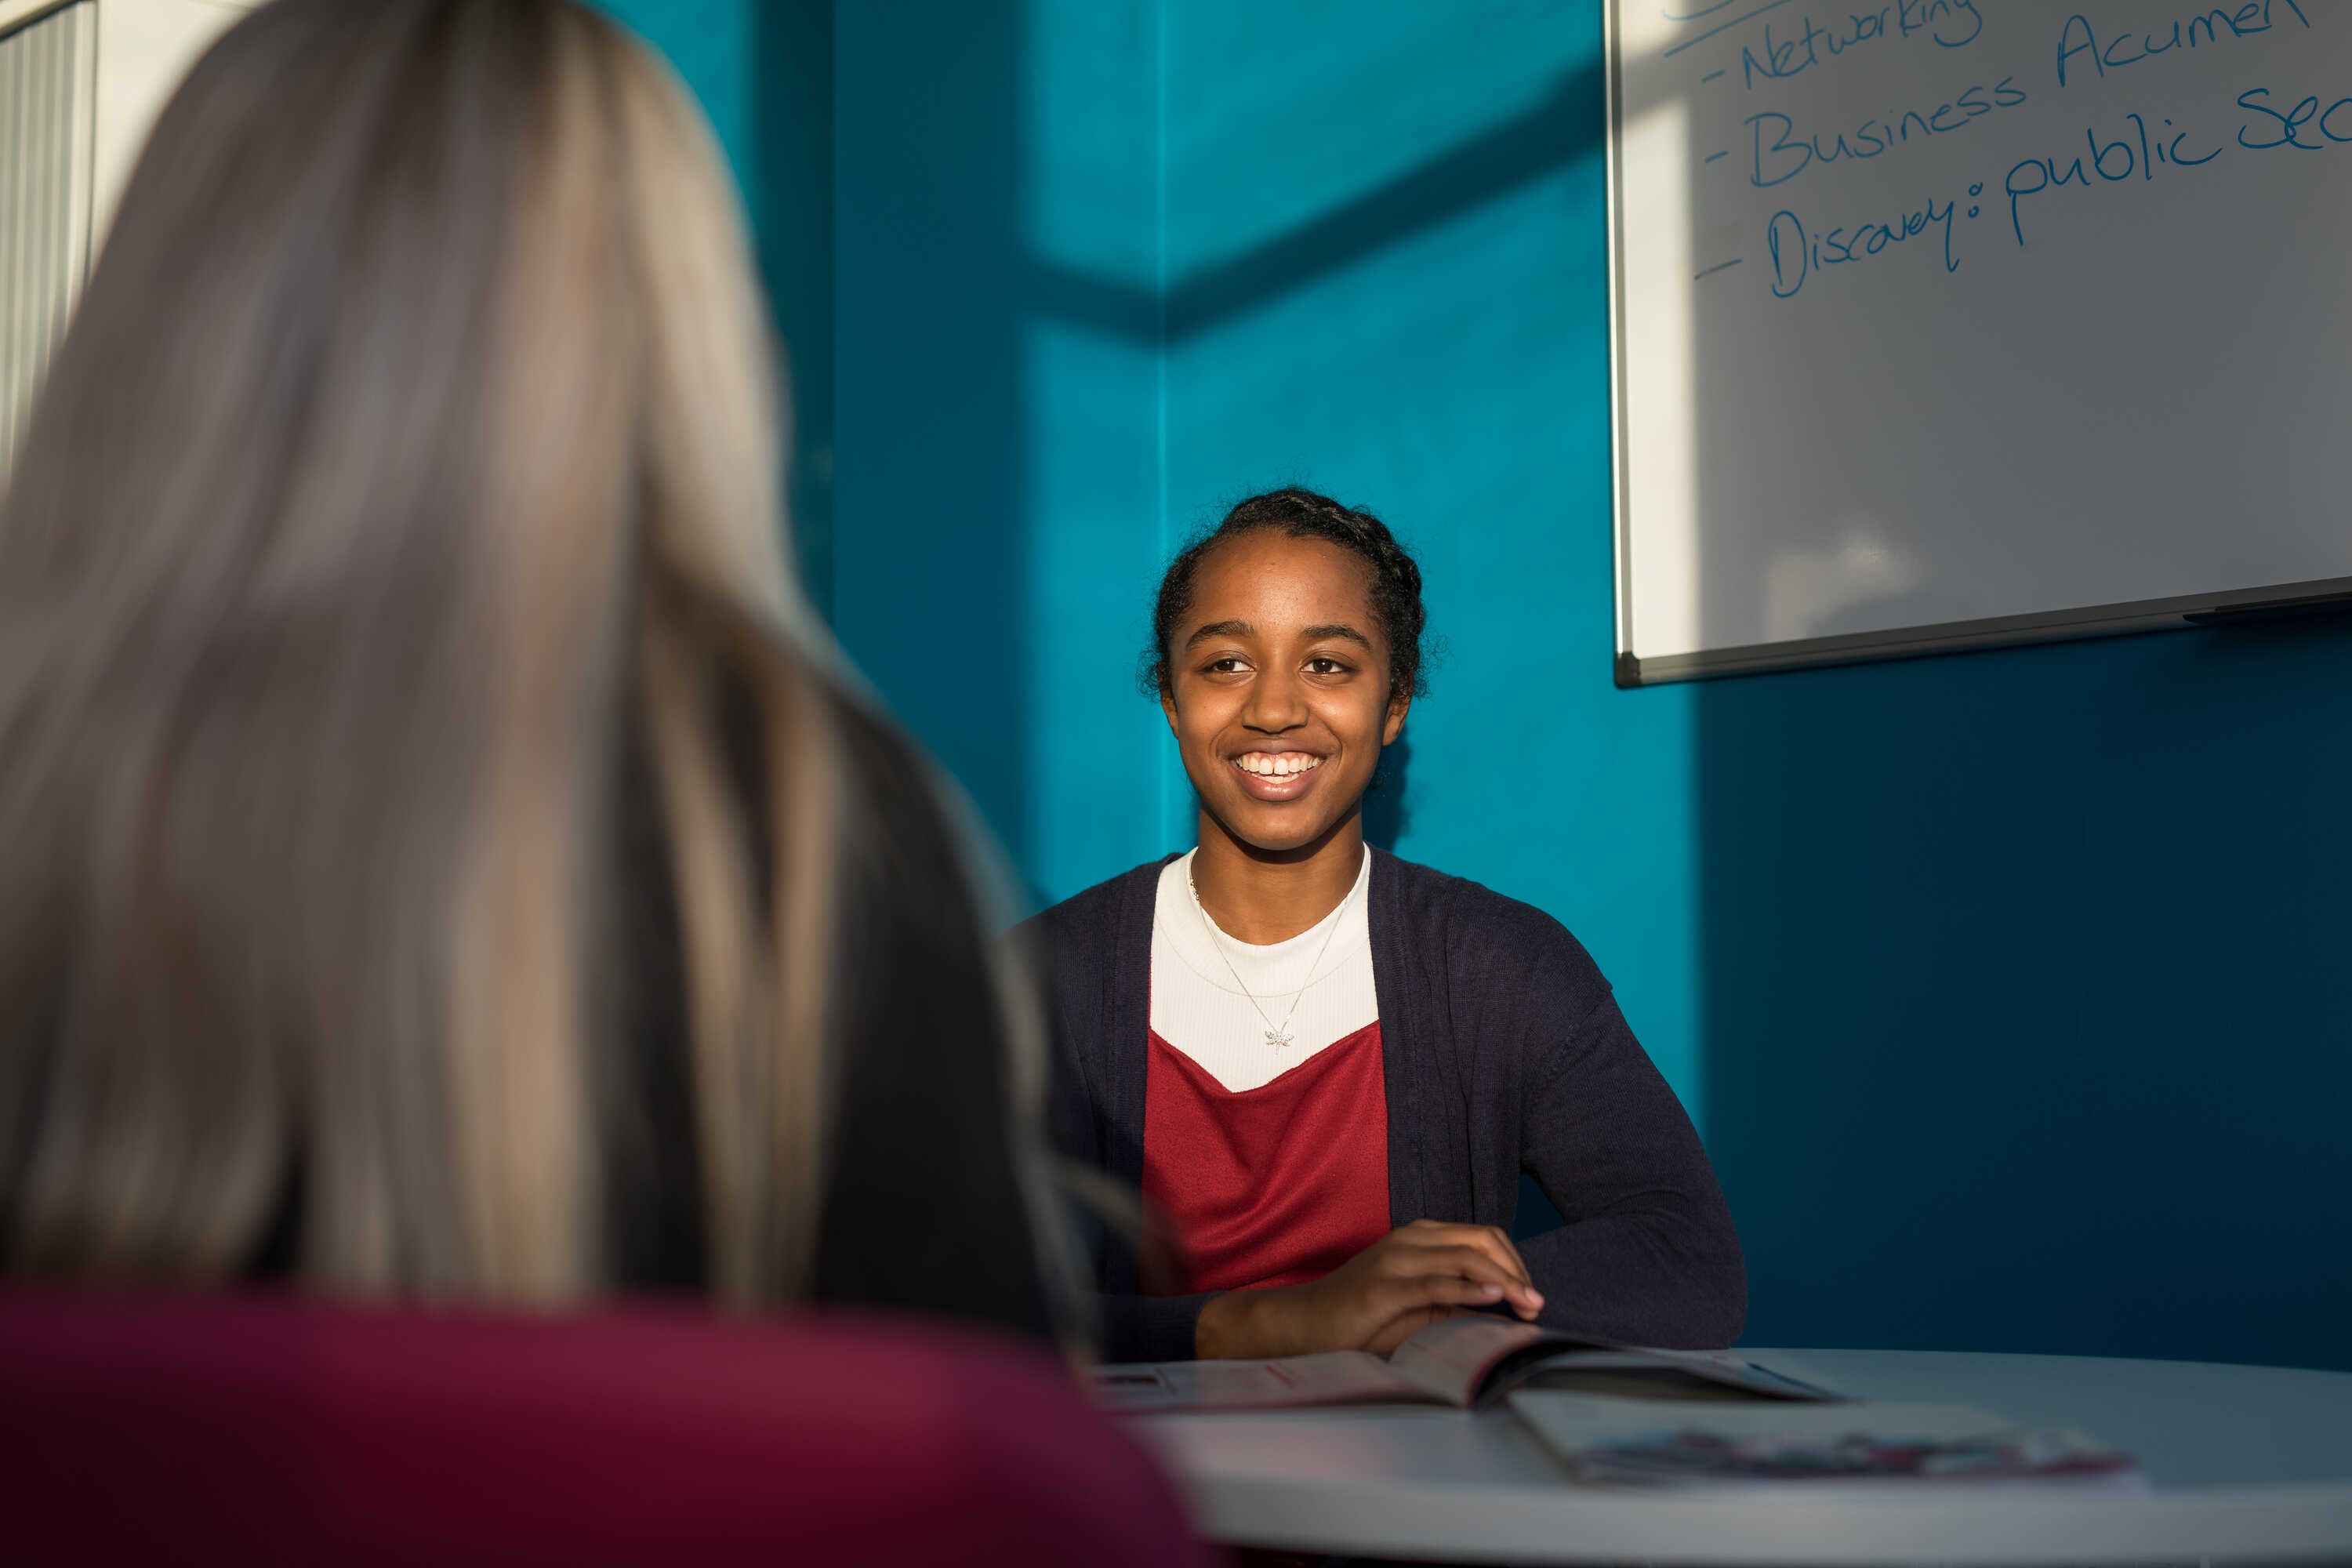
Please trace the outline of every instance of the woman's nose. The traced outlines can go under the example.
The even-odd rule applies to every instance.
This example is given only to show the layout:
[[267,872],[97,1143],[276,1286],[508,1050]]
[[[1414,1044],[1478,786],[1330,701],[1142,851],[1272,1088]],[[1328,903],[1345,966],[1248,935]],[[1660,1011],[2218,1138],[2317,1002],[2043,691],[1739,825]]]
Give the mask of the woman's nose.
[[1253,681],[1242,717],[1245,727],[1270,734],[1296,727],[1304,721],[1307,710],[1297,681],[1286,674],[1268,672]]

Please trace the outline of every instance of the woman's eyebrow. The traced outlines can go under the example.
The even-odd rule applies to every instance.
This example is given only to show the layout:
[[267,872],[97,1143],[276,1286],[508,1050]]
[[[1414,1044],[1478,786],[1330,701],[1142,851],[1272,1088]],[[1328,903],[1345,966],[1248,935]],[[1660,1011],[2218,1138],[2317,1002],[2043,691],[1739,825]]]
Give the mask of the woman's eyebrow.
[[1255,635],[1255,627],[1248,622],[1234,619],[1203,624],[1192,631],[1187,638],[1185,645],[1188,648],[1206,640],[1222,637],[1249,637]]
[[1369,649],[1372,647],[1369,637],[1351,625],[1334,623],[1306,627],[1302,635],[1304,639],[1309,641],[1336,638],[1352,641]]

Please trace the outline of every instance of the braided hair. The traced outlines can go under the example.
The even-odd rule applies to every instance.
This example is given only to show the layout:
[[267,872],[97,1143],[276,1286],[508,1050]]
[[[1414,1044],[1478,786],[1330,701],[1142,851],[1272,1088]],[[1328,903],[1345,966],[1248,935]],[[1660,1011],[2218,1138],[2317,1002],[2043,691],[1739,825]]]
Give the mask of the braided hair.
[[1170,563],[1158,591],[1152,618],[1152,639],[1144,659],[1142,683],[1148,695],[1163,695],[1171,689],[1169,649],[1171,637],[1190,610],[1195,577],[1202,560],[1218,544],[1239,535],[1273,529],[1293,537],[1320,539],[1336,544],[1364,560],[1372,571],[1371,606],[1390,648],[1391,697],[1424,695],[1423,632],[1425,621],[1420,570],[1412,556],[1379,519],[1306,489],[1292,487],[1254,496],[1236,504],[1218,523],[1192,541]]

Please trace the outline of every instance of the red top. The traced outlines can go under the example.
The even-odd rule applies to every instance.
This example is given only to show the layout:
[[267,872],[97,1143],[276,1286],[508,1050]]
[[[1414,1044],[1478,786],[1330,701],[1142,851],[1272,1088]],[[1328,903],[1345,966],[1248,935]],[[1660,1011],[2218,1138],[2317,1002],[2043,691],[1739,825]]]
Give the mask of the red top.
[[1323,1277],[1387,1233],[1390,1224],[1385,1085],[1380,1025],[1376,1020],[1256,1089],[1232,1092],[1155,1032],[1150,1037],[1141,1192],[1165,1218],[1179,1254],[1180,1294],[1296,1284]]

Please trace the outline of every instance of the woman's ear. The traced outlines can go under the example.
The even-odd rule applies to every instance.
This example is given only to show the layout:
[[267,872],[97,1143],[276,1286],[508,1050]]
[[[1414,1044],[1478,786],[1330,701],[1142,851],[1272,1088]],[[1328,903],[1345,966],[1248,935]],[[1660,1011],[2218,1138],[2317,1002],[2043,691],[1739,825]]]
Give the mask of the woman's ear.
[[1160,688],[1160,700],[1164,717],[1172,736],[1181,740],[1181,732],[1178,727],[1178,711],[1171,688],[1164,683]]
[[1394,743],[1402,729],[1412,700],[1410,693],[1400,693],[1392,696],[1389,703],[1382,732],[1382,746]]

